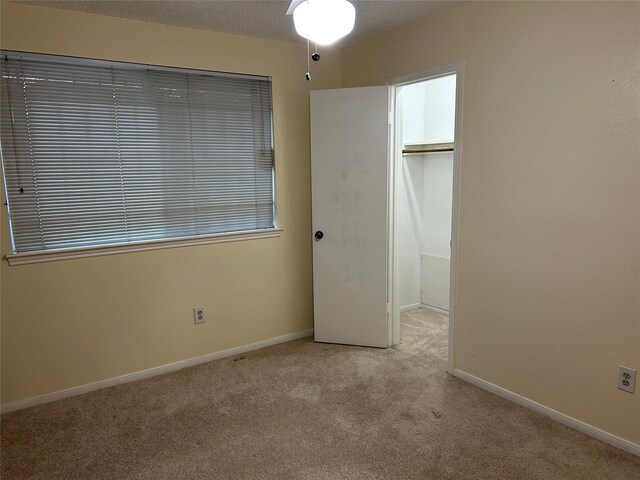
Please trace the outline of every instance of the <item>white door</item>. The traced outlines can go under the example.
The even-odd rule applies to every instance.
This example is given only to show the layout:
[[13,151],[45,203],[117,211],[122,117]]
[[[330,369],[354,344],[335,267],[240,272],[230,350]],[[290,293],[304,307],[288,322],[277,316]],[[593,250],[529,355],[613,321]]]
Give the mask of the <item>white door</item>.
[[387,249],[388,87],[368,87],[360,88],[311,91],[312,226],[313,230],[314,327],[315,341],[378,347],[388,347],[387,294]]

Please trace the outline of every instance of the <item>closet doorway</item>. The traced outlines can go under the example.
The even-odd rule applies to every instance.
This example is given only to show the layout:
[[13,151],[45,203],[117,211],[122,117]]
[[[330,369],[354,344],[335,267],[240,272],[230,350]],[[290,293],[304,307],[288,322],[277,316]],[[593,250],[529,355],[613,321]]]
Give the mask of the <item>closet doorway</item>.
[[389,211],[391,246],[389,252],[391,323],[393,344],[402,343],[403,339],[416,334],[429,336],[421,340],[425,347],[447,359],[449,372],[453,371],[453,330],[455,298],[455,280],[458,189],[461,81],[462,64],[454,64],[442,68],[395,79],[390,82],[393,116],[391,140],[392,178],[392,200]]

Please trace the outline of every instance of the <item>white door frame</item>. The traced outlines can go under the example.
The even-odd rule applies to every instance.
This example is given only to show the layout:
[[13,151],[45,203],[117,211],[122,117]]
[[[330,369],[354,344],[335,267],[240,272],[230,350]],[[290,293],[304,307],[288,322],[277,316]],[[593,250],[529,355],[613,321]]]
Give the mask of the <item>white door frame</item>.
[[463,77],[463,62],[457,62],[443,66],[393,78],[387,81],[389,92],[389,122],[391,126],[389,130],[388,227],[387,233],[388,241],[388,310],[389,320],[388,325],[389,345],[399,344],[400,338],[400,306],[398,300],[398,252],[396,246],[398,242],[398,208],[397,195],[401,177],[402,141],[398,138],[401,133],[399,126],[401,122],[397,106],[396,97],[398,87],[453,74],[456,74],[455,128],[454,133],[453,178],[450,277],[448,346],[448,373],[453,374],[454,368],[454,345],[456,294],[458,220],[462,119]]

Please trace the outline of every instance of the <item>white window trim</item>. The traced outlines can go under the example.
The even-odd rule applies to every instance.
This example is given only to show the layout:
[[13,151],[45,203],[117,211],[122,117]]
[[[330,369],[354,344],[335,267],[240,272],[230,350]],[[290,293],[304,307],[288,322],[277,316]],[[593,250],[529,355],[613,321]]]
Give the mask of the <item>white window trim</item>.
[[284,230],[280,228],[269,228],[264,229],[234,232],[228,232],[217,234],[189,237],[113,245],[104,245],[93,247],[87,247],[64,249],[49,250],[11,254],[6,255],[9,265],[21,265],[91,257],[134,252],[203,245],[256,239],[280,237]]

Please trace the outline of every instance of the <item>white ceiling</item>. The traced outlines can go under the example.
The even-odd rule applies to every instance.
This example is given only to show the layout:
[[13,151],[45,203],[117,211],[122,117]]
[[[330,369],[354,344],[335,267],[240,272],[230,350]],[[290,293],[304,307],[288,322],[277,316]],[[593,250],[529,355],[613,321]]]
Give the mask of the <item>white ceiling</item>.
[[[292,17],[285,15],[291,0],[17,0],[18,3],[64,9],[151,22],[289,41],[302,41],[302,38],[296,35],[293,25]],[[461,0],[350,0],[355,5],[357,13],[354,32],[340,42],[344,44],[391,29],[395,27],[461,4]]]

